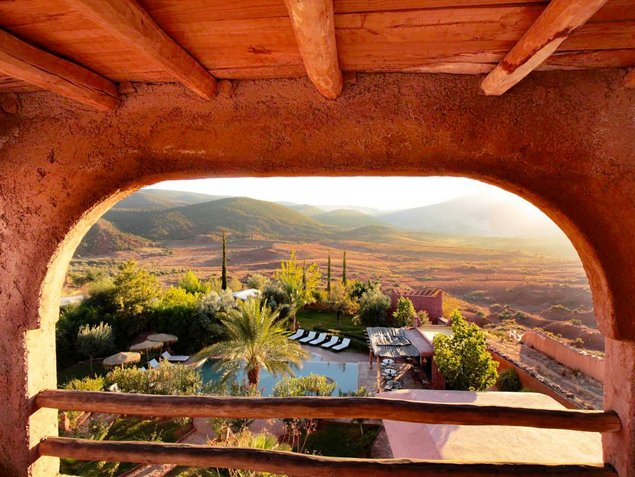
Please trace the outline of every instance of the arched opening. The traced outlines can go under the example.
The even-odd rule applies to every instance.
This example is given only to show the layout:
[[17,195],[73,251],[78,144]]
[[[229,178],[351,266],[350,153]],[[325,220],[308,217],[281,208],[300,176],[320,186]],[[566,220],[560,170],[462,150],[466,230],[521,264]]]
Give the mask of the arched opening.
[[[80,237],[106,208],[107,198],[162,180],[211,176],[340,175],[443,175],[472,177],[513,191],[541,208],[563,229],[578,251],[591,284],[599,327],[607,338],[610,379],[605,388],[605,407],[620,414],[622,431],[604,433],[605,460],[627,476],[633,467],[633,364],[635,357],[630,297],[635,293],[635,282],[625,273],[635,262],[630,236],[635,232],[632,167],[632,95],[620,88],[620,72],[563,76],[546,74],[508,97],[493,99],[472,95],[477,84],[468,79],[452,78],[452,94],[448,94],[447,78],[381,76],[364,78],[354,93],[327,105],[317,104],[299,82],[276,82],[271,95],[252,82],[242,82],[239,108],[230,101],[197,103],[172,86],[145,87],[116,114],[103,116],[76,110],[63,125],[58,114],[45,110],[52,102],[38,103],[42,95],[21,98],[24,110],[34,112],[31,120],[16,118],[6,121],[13,133],[0,151],[3,176],[12,179],[2,185],[5,209],[2,232],[12,253],[3,255],[3,301],[7,317],[1,328],[5,332],[2,382],[11,392],[12,403],[0,432],[6,474],[24,475],[46,469],[45,458],[36,459],[39,439],[55,433],[55,416],[46,409],[28,413],[38,392],[55,387],[51,361],[54,323],[63,273],[51,272],[58,265],[65,269],[73,249],[71,236]],[[177,99],[187,105],[187,112],[173,107]],[[150,119],[144,112],[147,105],[154,109]]]
[[[112,205],[115,200],[103,204],[103,208],[100,204],[99,208],[94,209],[94,214],[91,210],[90,216],[86,216],[87,222],[82,226],[85,226],[85,230],[96,221],[99,216],[99,212],[103,211],[105,207]],[[72,236],[72,240],[76,240],[73,244],[73,249],[78,245],[77,236]],[[466,289],[464,294],[468,294],[470,291]],[[478,297],[474,295],[473,299],[474,297],[478,302]],[[476,289],[472,290],[472,292],[479,291]],[[342,178],[342,180],[347,180],[346,178]],[[117,195],[117,199],[121,198]],[[365,274],[364,278],[368,278]],[[469,264],[468,266],[467,268],[469,268]],[[490,303],[493,304],[495,303]],[[516,311],[518,310],[513,310]]]

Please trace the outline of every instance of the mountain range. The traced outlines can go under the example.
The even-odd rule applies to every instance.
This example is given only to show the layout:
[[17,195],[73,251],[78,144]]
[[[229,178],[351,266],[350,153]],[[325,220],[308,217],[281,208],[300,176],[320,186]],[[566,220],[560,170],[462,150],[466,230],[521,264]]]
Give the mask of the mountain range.
[[433,205],[385,213],[376,210],[351,207],[334,208],[303,204],[277,203],[242,197],[225,197],[187,192],[146,189],[137,192],[120,202],[104,215],[87,234],[78,249],[80,255],[104,254],[119,250],[128,250],[151,243],[189,239],[203,235],[216,234],[222,231],[250,238],[298,241],[337,240],[382,241],[391,240],[398,236],[440,235],[454,237],[530,238],[535,237],[563,237],[562,233],[547,217],[537,213],[517,202],[486,196],[463,197]]

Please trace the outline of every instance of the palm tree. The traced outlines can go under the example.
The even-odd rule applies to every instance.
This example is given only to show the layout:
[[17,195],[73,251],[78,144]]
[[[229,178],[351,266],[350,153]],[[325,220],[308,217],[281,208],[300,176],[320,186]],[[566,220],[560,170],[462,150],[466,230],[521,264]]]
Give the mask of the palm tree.
[[258,388],[260,372],[263,368],[275,376],[286,375],[293,375],[292,365],[299,365],[309,356],[296,341],[289,341],[286,320],[279,320],[279,311],[270,309],[265,302],[261,303],[260,299],[251,299],[246,301],[237,301],[237,308],[230,310],[220,319],[226,329],[227,340],[212,345],[208,350],[207,354],[220,358],[220,368],[223,373],[223,380],[233,377],[242,369],[245,371],[249,385]]

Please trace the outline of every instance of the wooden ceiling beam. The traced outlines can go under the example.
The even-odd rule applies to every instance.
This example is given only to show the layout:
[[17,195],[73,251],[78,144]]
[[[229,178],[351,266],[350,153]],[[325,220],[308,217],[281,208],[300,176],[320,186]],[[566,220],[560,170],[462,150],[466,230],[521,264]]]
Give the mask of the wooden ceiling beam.
[[285,0],[301,56],[308,76],[320,93],[327,98],[334,99],[341,94],[343,86],[343,78],[338,62],[334,18],[334,9],[332,0]]
[[135,0],[68,0],[69,4],[81,14],[111,34],[153,60],[182,83],[201,97],[208,100],[217,94],[216,81],[203,66],[163,31],[142,7]]
[[549,58],[572,33],[587,22],[608,0],[552,0],[524,35],[495,68],[488,75],[481,84],[481,88],[486,95],[501,95],[520,81],[532,71]]
[[114,109],[118,103],[117,86],[112,82],[80,66],[37,48],[17,38],[4,30],[0,30],[0,72],[43,89],[49,90],[71,99],[78,101],[104,111]]

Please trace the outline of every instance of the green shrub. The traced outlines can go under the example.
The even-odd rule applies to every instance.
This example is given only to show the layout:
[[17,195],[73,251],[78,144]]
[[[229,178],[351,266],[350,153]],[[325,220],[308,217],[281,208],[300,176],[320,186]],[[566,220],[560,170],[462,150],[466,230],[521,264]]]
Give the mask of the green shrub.
[[453,335],[450,337],[441,333],[434,338],[434,347],[435,351],[434,360],[440,372],[444,378],[448,389],[457,390],[483,391],[495,384],[498,376],[497,370],[498,364],[487,350],[485,334],[479,327],[466,321],[457,309],[451,317]]
[[387,312],[390,305],[390,299],[377,288],[363,294],[360,302],[358,314],[353,319],[353,323],[357,325],[372,326],[382,326],[386,324]]
[[504,392],[517,392],[521,391],[522,387],[518,374],[514,368],[510,368],[501,372],[496,383],[498,390]]
[[158,368],[145,370],[138,368],[116,368],[109,372],[106,378],[106,385],[117,384],[118,388],[123,392],[166,395],[190,395],[199,393],[202,388],[202,377],[193,367],[173,364],[163,360]]
[[105,384],[105,378],[102,376],[98,376],[94,378],[86,377],[82,379],[73,379],[69,381],[64,385],[64,389],[69,390],[94,391],[103,391]]

